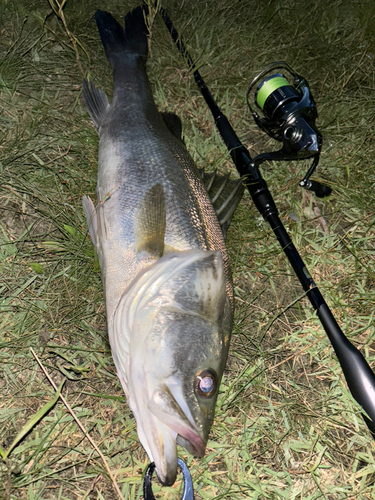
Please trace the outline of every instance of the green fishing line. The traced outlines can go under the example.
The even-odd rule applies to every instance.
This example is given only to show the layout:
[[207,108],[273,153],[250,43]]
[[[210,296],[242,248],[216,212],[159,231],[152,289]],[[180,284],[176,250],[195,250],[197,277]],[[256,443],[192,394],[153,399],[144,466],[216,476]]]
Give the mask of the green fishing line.
[[276,78],[276,76],[267,80],[266,80],[258,91],[256,97],[256,101],[259,107],[263,110],[264,105],[267,99],[271,94],[273,92],[279,88],[284,86],[288,86],[290,85],[286,78],[281,76]]

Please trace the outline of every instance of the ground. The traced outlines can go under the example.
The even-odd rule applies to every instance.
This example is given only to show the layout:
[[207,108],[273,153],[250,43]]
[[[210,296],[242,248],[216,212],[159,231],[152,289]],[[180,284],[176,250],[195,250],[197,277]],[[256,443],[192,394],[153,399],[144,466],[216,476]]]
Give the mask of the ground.
[[[0,5],[0,327],[0,498],[11,499],[139,499],[142,494],[142,474],[149,462],[138,440],[134,421],[117,379],[107,339],[104,301],[100,276],[81,207],[81,196],[95,192],[98,137],[80,99],[82,77],[88,76],[111,95],[111,78],[92,15],[103,6],[103,2],[64,2],[50,1],[7,0]],[[374,367],[375,240],[374,227],[374,172],[375,8],[370,0],[353,3],[346,0],[305,4],[290,1],[189,1],[163,1],[211,91],[247,148],[254,155],[279,146],[258,130],[246,108],[245,93],[252,78],[269,63],[283,59],[308,80],[318,105],[318,125],[324,137],[321,161],[314,178],[330,186],[334,192],[324,200],[298,187],[309,162],[265,164],[261,169],[278,206],[281,218],[345,334]],[[205,458],[197,460],[181,452],[190,469],[197,499],[374,499],[374,445],[356,404],[347,389],[339,363],[322,328],[272,232],[245,194],[228,233],[227,243],[235,285],[236,314],[230,353]],[[152,26],[148,70],[158,108],[177,113],[182,119],[185,143],[198,166],[236,174],[206,106],[159,17]],[[109,0],[104,7],[119,19],[136,4]],[[170,488],[153,487],[157,498],[180,498],[181,478]],[[72,410],[65,407],[39,364],[59,389]],[[88,441],[73,414],[89,433],[94,443]]]

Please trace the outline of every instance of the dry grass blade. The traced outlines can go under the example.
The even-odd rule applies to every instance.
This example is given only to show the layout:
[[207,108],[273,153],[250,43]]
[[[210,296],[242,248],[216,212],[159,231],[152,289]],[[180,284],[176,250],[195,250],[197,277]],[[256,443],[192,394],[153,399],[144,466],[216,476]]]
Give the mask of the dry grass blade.
[[43,365],[33,349],[31,347],[30,350],[45,375],[50,383],[57,392],[57,396],[61,399],[67,409],[72,416],[83,433],[85,438],[87,438],[90,443],[96,451],[101,458],[103,462],[115,489],[120,499],[125,500],[114,477],[103,454],[102,453],[83,425],[77,417],[69,404],[66,400],[61,394],[62,384],[60,386],[58,390],[54,382]]
[[63,10],[67,0],[62,0],[61,4],[57,0],[48,0],[51,7],[56,16],[60,19],[64,27],[64,29],[70,40],[76,57],[76,62],[79,69],[82,75],[85,76],[85,74],[81,64],[79,55],[78,46],[84,51],[87,56],[88,56],[87,52],[82,44],[77,37],[75,37],[73,33],[69,30],[65,17]]
[[3,450],[0,446],[0,454],[5,461],[11,452],[36,425],[50,410],[56,403],[60,396],[62,388],[66,380],[63,380],[58,388],[53,384],[54,389],[55,388],[56,392],[53,398],[36,413],[23,427],[17,435],[7,450]]

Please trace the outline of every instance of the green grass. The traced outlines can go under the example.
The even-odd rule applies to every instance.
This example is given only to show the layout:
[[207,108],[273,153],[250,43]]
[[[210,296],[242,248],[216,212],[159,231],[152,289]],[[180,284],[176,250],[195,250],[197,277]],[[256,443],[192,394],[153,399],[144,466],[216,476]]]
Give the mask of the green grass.
[[[102,286],[81,206],[81,195],[95,192],[98,138],[80,100],[81,68],[111,94],[109,71],[92,16],[97,8],[105,8],[120,18],[136,3],[67,1],[63,11],[68,33],[57,13],[56,3],[7,0],[0,4],[0,441],[0,499],[110,499],[119,497],[98,448],[125,499],[139,499],[142,494],[142,472],[149,462],[138,441],[135,425],[116,376],[107,339]],[[374,367],[375,241],[374,107],[375,103],[375,9],[371,0],[301,3],[289,1],[192,1],[164,2],[208,85],[245,145],[255,154],[278,146],[258,131],[245,106],[245,89],[255,74],[272,61],[285,60],[310,82],[319,111],[318,125],[324,136],[323,154],[315,178],[332,186],[333,194],[322,201],[297,187],[309,164],[268,163],[261,168],[280,210],[280,215],[344,332]],[[342,372],[324,332],[275,238],[246,193],[227,236],[235,283],[236,313],[231,349],[205,458],[195,459],[180,451],[191,471],[197,499],[295,499],[314,500],[375,499],[374,443],[343,380]],[[152,53],[147,67],[159,108],[177,113],[182,119],[186,145],[199,167],[235,172],[208,110],[161,20],[157,18],[152,31]],[[95,450],[62,402],[30,351],[32,347],[58,388],[65,378],[61,392],[97,446]],[[181,492],[181,480],[171,488],[153,487],[157,498],[179,499]]]

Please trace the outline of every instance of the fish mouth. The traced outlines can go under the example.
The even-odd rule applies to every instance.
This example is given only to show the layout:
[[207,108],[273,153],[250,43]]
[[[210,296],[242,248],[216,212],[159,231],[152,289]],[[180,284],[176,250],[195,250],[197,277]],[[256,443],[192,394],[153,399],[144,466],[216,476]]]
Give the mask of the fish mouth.
[[203,457],[205,453],[205,446],[203,441],[201,437],[195,432],[190,429],[186,428],[184,429],[180,429],[176,439],[176,443],[183,447],[190,453],[195,456],[199,458]]
[[205,442],[193,420],[189,409],[184,401],[177,401],[169,386],[163,383],[155,391],[147,406],[150,411],[153,422],[153,426],[157,431],[148,436],[153,442],[152,446],[153,451],[151,459],[155,462],[156,472],[160,481],[164,485],[172,485],[175,481],[177,473],[177,444],[183,446],[188,452],[197,457],[203,457],[205,452]]

